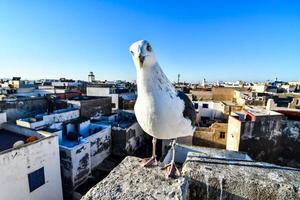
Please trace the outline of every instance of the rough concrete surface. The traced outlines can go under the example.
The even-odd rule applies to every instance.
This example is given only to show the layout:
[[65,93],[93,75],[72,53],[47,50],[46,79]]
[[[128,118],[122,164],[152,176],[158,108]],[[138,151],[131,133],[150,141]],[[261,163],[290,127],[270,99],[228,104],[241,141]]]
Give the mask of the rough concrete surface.
[[181,177],[177,179],[167,179],[164,172],[160,170],[160,167],[145,168],[140,166],[139,162],[140,160],[139,158],[133,157],[128,156],[104,179],[88,191],[87,194],[82,197],[82,200],[96,200],[121,199],[125,200],[142,199],[147,200],[174,199],[183,200],[188,199],[188,185],[185,178]]
[[90,190],[81,200],[118,199],[152,199],[190,199],[194,200],[203,199],[228,199],[232,200],[257,199],[259,200],[272,199],[278,200],[285,199],[293,200],[300,199],[300,169],[284,167],[280,166],[251,160],[241,154],[241,156],[235,155],[228,151],[228,155],[224,156],[224,150],[211,149],[211,151],[201,152],[189,152],[182,168],[182,177],[175,179],[166,179],[164,172],[160,170],[160,167],[144,168],[139,165],[139,158],[131,157],[126,157],[109,175]]
[[282,167],[266,163],[244,160],[218,158],[208,157],[204,154],[190,152],[181,172],[189,179],[189,195],[190,199],[270,199],[300,199],[300,169]]

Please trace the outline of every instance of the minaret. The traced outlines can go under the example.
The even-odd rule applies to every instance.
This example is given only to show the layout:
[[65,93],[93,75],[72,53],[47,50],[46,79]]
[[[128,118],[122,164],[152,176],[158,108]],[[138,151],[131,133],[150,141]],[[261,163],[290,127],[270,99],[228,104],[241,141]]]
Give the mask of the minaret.
[[94,76],[93,72],[90,72],[88,76],[88,82],[94,82],[95,80],[95,74]]
[[206,79],[204,78],[202,82],[202,87],[204,87],[205,89],[206,85]]
[[180,79],[180,74],[178,74],[178,78],[177,82],[179,85]]

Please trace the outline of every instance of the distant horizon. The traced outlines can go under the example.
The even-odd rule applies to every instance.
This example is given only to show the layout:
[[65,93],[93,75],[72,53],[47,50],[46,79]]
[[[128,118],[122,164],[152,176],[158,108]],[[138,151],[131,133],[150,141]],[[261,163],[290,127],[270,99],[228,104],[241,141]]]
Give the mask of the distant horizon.
[[[221,82],[229,82],[233,83],[239,81],[243,81],[247,83],[258,83],[270,81],[275,81],[276,79],[276,76],[274,79],[260,80],[240,80],[242,79],[236,80],[227,80],[223,79],[219,80],[212,80],[205,78],[205,79],[208,84],[212,83]],[[88,82],[88,78],[85,79],[75,79],[71,77],[66,77],[52,78],[54,77],[40,78],[32,79],[24,78],[21,76],[11,76],[10,78],[6,77],[0,77],[0,81],[2,79],[11,79],[14,77],[21,77],[21,80],[34,81],[48,79],[54,80],[58,80],[62,78],[71,79],[75,81],[84,81]],[[120,81],[118,80],[123,81],[132,82],[137,80],[135,79],[131,80],[121,79],[97,79],[97,75],[95,81]],[[182,80],[180,78],[180,83],[187,83],[198,84],[202,84],[203,79],[198,81],[194,81]],[[284,80],[277,77],[278,79],[276,80],[280,81],[287,82],[300,81],[300,79],[296,80]],[[170,79],[171,82],[177,82],[177,80],[172,80]],[[88,75],[86,76],[88,77]]]
[[213,2],[205,1],[176,2],[170,1],[152,1],[144,4],[137,0],[113,2],[109,1],[60,1],[56,0],[34,1],[0,1],[0,77],[18,76],[29,80],[58,77],[71,77],[75,80],[87,80],[88,72],[93,71],[98,80],[126,80],[131,81],[136,79],[136,72],[128,48],[134,42],[141,39],[147,39],[152,45],[157,58],[168,78],[172,81],[177,81],[177,74],[181,74],[181,81],[200,83],[205,77],[209,82],[220,80],[229,81],[240,80],[260,82],[277,78],[284,80],[300,80],[300,56],[299,52],[300,42],[299,36],[300,32],[300,2],[294,1],[240,1],[230,0],[225,2],[217,0]]

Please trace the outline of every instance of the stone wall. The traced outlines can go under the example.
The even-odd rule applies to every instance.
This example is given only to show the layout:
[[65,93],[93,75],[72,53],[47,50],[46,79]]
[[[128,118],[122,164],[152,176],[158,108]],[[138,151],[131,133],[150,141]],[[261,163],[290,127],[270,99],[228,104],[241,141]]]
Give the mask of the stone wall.
[[226,149],[232,151],[239,151],[240,141],[241,127],[241,123],[242,123],[239,119],[232,116],[229,116],[228,122],[227,137],[226,145]]
[[233,101],[234,97],[234,90],[235,90],[234,88],[224,87],[213,87],[212,90],[212,96],[213,100],[218,101]]
[[38,114],[47,112],[48,105],[47,100],[46,98],[42,97],[37,97],[33,98],[28,98],[20,99],[12,101],[0,101],[0,112],[2,111],[7,113],[7,120],[10,121],[15,121],[16,119],[30,117],[35,115]]
[[227,123],[217,123],[217,122],[213,124],[208,128],[202,127],[201,128],[197,128],[195,132],[194,133],[193,140],[193,144],[199,146],[213,147],[222,148],[226,148],[226,143],[227,127]]
[[[286,166],[300,167],[300,158],[296,152],[299,152],[300,146],[300,142],[298,141],[299,135],[299,129],[290,122],[286,121],[283,117],[277,116],[269,116],[267,117],[260,117],[255,120],[257,121],[251,122],[252,121],[243,122],[241,128],[240,149],[238,150],[247,152],[251,157],[257,160],[273,163],[281,165]],[[291,134],[298,131],[298,134],[294,134],[293,138]]]
[[[7,200],[29,199],[34,200],[41,200],[39,199],[48,200],[53,199],[58,200],[62,200],[63,197],[61,180],[58,141],[57,136],[51,136],[19,147],[0,152],[0,170],[2,173],[0,177],[0,192],[1,196],[0,199]],[[29,180],[28,175],[39,169],[43,169],[44,184],[34,190],[35,191],[30,192]],[[42,179],[40,175],[38,179]]]
[[62,180],[63,188],[66,193],[71,193],[75,188],[81,184],[86,181],[91,173],[91,164],[90,147],[90,143],[86,141],[85,143],[82,143],[72,148],[65,147],[60,145],[60,162],[62,173]]
[[101,163],[102,163],[104,159],[108,157],[111,153],[111,127],[106,127],[98,133],[92,135],[86,138],[84,138],[90,142],[90,147],[91,153],[90,151],[91,159],[91,168],[92,170],[96,167]]
[[6,113],[1,113],[0,111],[0,130],[2,128],[2,124],[6,122],[7,122],[7,118]]
[[139,199],[148,200],[154,200],[177,199],[184,200],[188,199],[188,185],[186,180],[182,177],[178,179],[166,179],[165,176],[160,169],[160,167],[148,168],[144,168],[140,166],[140,159],[135,157],[126,157],[107,177],[92,188],[88,191],[86,195],[82,197],[82,200],[112,200],[110,199],[127,200]]
[[145,139],[145,134],[140,126],[136,121],[132,125],[127,128],[115,127],[114,125],[111,132],[112,136],[112,154],[119,156],[121,156],[132,155],[143,143]]
[[207,154],[195,153],[189,153],[182,170],[184,176],[188,177],[189,183],[189,199],[195,200],[202,199],[235,199],[240,200],[248,199],[252,200],[279,199],[277,200],[286,199],[295,200],[300,198],[300,169],[286,168],[261,162],[237,160],[228,158],[209,157]]
[[190,92],[195,99],[191,99],[194,100],[212,100],[213,98],[213,96],[212,91],[198,90],[191,90]]
[[81,106],[80,110],[82,118],[83,117],[92,117],[98,114],[106,115],[110,114],[112,110],[112,106],[111,104],[112,100],[111,97],[100,97],[100,98],[85,100],[83,100],[80,102]]
[[260,161],[268,162],[280,165],[294,167],[300,167],[300,128],[300,122],[287,120],[282,116],[279,115],[275,116],[257,116],[255,121],[241,121],[231,116],[229,117],[228,128],[227,145],[226,149],[228,150],[243,151],[248,153],[253,158]]
[[[189,153],[182,167],[182,175],[175,179],[167,178],[165,172],[161,170],[160,166],[148,168],[142,167],[139,162],[142,160],[134,157],[127,157],[104,179],[88,191],[82,198],[82,200],[118,199],[122,200],[129,199],[140,199],[149,200],[160,199],[185,200],[189,199],[193,200],[204,199],[237,199],[235,200],[254,199],[262,200],[269,199],[284,199],[295,200],[300,198],[300,169],[286,168],[274,165],[249,160],[237,159],[239,153],[220,150],[220,155],[217,149],[203,153]],[[225,153],[229,156],[224,157]],[[234,157],[230,157],[231,153]]]
[[282,122],[282,135],[281,144],[283,148],[278,158],[277,159],[277,163],[281,165],[283,165],[300,168],[300,121],[284,120]]
[[15,124],[9,123],[3,123],[1,127],[2,128],[9,131],[20,134],[21,135],[28,136],[26,137],[34,136],[39,139],[43,138],[44,136],[39,133],[36,131],[32,129],[25,127],[19,126]]

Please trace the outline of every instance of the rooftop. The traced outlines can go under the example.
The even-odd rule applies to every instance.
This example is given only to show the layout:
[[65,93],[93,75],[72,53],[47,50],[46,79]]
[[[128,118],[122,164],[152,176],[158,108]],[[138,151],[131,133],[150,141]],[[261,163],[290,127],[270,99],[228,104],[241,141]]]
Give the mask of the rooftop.
[[69,100],[74,101],[81,101],[85,100],[100,99],[109,98],[111,97],[103,96],[96,96],[98,97],[94,96],[75,96],[77,97],[73,97],[69,98]]
[[38,114],[34,117],[24,118],[18,119],[21,121],[29,122],[32,123],[40,121],[42,121],[44,116],[47,116],[57,114],[66,113],[72,111],[79,110],[76,108],[64,108],[66,109],[62,109],[56,110],[49,114],[44,113],[42,114]]
[[135,117],[134,113],[129,112],[125,112],[123,111],[118,113],[116,118],[112,120],[115,120],[113,121],[109,121],[111,120],[107,118],[114,115],[116,115],[116,113],[115,113],[111,115],[106,115],[102,118],[99,120],[92,121],[98,124],[112,125],[114,127],[127,128],[129,127],[137,121]]
[[300,176],[299,169],[283,167],[255,161],[241,159],[237,156],[231,157],[221,155],[226,154],[231,154],[231,152],[220,152],[216,149],[212,152],[189,152],[182,167],[182,176],[175,179],[166,178],[165,172],[161,170],[161,166],[156,166],[149,168],[142,167],[139,163],[141,159],[134,157],[127,157],[115,168],[111,171],[109,175],[88,191],[82,198],[82,200],[123,199],[143,199],[147,200],[160,199],[253,199],[299,199],[300,195],[299,191],[300,189],[299,181]]
[[103,124],[91,123],[90,120],[83,118],[79,118],[73,120],[66,124],[60,125],[62,126],[48,127],[47,127],[42,130],[51,133],[58,133],[59,137],[59,144],[65,147],[71,148],[73,147],[88,142],[84,139],[92,135],[99,133],[104,130],[105,130],[110,127]]
[[77,108],[66,108],[64,109],[55,110],[53,113],[50,114],[58,114],[62,113],[67,112],[78,110]]
[[277,107],[273,109],[273,110],[286,116],[287,118],[288,116],[288,119],[296,120],[300,120],[300,109],[285,108],[281,107]]
[[245,108],[245,112],[249,113],[255,116],[268,116],[272,115],[274,116],[279,115],[283,115],[279,113],[274,111],[270,111],[262,107],[249,107],[251,106]]
[[130,120],[126,121],[125,120],[121,121],[113,123],[114,126],[123,128],[127,128],[131,126],[132,124],[136,122],[136,120],[132,120],[128,121]]
[[27,137],[23,135],[13,132],[2,129],[0,131],[0,152],[8,149],[13,148],[14,143],[21,140],[24,141],[25,141]]
[[61,145],[68,148],[72,148],[78,145],[82,144],[87,143],[87,140],[82,139],[78,140],[74,141],[76,140],[69,140],[65,138],[61,141],[63,142],[59,145]]
[[103,199],[107,200],[112,199],[142,199],[146,200],[155,199],[187,199],[188,195],[187,186],[188,188],[187,181],[182,177],[179,179],[167,179],[162,171],[159,166],[154,167],[150,168],[141,167],[140,163],[140,159],[133,157],[126,157],[121,164],[114,168],[106,178],[100,182],[89,191],[86,195],[82,197],[82,200],[98,200]]

